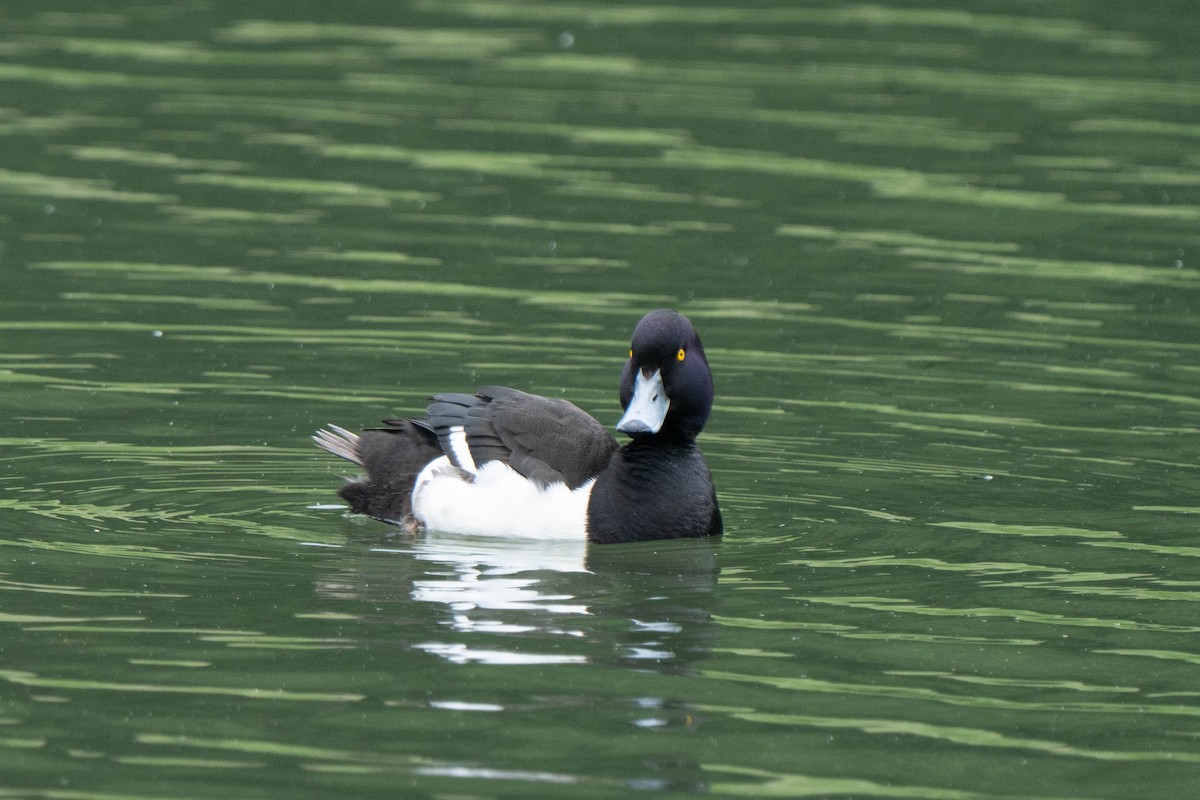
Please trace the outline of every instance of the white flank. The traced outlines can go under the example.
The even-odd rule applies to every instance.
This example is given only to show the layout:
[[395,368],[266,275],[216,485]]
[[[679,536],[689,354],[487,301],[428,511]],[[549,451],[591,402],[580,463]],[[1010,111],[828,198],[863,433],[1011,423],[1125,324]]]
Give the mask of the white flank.
[[413,490],[412,501],[414,515],[431,530],[487,536],[521,537],[533,539],[583,539],[586,535],[587,507],[593,481],[573,491],[564,484],[555,484],[542,490],[502,462],[492,460],[477,470],[474,481],[467,482],[447,457],[440,457],[425,467],[418,477]]

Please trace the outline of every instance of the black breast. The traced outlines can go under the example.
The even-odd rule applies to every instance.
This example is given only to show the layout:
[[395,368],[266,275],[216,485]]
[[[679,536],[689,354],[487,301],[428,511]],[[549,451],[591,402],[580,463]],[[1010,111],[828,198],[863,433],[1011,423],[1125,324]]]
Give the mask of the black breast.
[[710,472],[701,452],[692,442],[667,443],[657,439],[649,442],[632,441],[613,454],[608,468],[601,473],[591,493],[588,510],[588,539],[598,543],[611,543],[717,535],[722,532],[722,523]]

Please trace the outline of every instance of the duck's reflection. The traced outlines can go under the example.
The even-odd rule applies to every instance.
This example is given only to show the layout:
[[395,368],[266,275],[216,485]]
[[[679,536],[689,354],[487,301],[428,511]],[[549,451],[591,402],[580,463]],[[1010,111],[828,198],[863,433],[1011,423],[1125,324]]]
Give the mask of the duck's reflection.
[[604,627],[610,632],[608,657],[637,666],[671,670],[681,669],[707,656],[713,646],[715,627],[712,621],[718,572],[717,557],[721,540],[706,538],[655,543],[650,542],[621,546],[592,546],[586,560],[591,579],[593,612],[615,623]]
[[579,541],[528,541],[430,533],[412,538],[358,543],[344,551],[350,556],[338,573],[321,581],[317,590],[325,596],[367,601],[373,621],[403,624],[413,647],[454,663],[517,664],[623,663],[639,668],[678,669],[704,656],[711,648],[713,599],[717,573],[715,554],[720,540],[702,539],[601,546]]

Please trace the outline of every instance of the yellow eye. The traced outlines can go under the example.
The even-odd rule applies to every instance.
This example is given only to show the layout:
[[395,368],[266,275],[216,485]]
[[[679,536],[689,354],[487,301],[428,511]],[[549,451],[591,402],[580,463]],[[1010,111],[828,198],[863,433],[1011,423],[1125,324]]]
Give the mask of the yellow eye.
[[629,351],[629,358],[632,358],[633,356],[633,351],[631,348]]
[[681,362],[684,361],[686,354],[684,349],[680,348],[676,354],[676,359]]

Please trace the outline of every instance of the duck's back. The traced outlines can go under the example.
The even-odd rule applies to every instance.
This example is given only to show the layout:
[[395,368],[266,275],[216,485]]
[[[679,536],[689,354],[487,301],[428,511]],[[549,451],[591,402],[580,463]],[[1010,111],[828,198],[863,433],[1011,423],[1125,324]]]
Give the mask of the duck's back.
[[618,445],[602,424],[578,407],[564,400],[542,397],[507,387],[484,386],[473,395],[459,394],[436,394],[428,410],[428,419],[442,444],[442,449],[459,467],[466,458],[457,444],[460,433],[474,467],[480,467],[492,461],[501,461],[540,487],[562,482],[574,490],[596,476],[606,465]]

